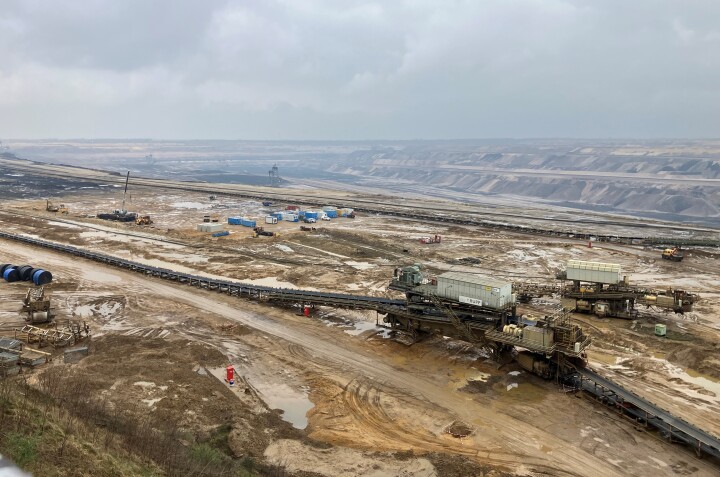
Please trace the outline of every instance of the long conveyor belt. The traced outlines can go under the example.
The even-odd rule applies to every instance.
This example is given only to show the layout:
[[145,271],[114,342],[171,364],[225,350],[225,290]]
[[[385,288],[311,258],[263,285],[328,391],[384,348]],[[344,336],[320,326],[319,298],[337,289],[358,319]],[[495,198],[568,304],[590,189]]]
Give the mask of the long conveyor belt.
[[720,439],[679,418],[674,416],[665,410],[617,384],[588,369],[577,369],[579,380],[578,384],[582,390],[589,393],[607,404],[611,404],[617,409],[637,420],[655,428],[669,440],[684,443],[696,450],[699,454],[704,453],[720,459]]
[[110,265],[199,287],[221,291],[233,295],[279,302],[298,304],[333,306],[339,308],[373,310],[385,313],[391,312],[402,313],[406,310],[406,301],[379,297],[312,291],[299,289],[281,288],[256,285],[186,273],[140,263],[115,257],[101,253],[21,235],[5,232],[0,232],[0,237],[50,249],[89,259]]

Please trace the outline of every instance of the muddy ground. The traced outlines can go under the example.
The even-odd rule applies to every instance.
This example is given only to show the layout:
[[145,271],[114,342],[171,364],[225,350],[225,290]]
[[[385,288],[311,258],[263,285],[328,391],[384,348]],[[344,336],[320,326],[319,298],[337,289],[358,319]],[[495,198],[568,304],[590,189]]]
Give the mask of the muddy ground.
[[[170,416],[186,434],[186,444],[212,439],[222,428],[228,454],[237,459],[249,457],[286,468],[292,475],[593,475],[715,475],[717,466],[638,430],[609,411],[510,365],[500,367],[463,342],[433,335],[408,347],[404,338],[376,325],[376,314],[323,309],[310,316],[147,277],[7,241],[0,241],[0,262],[41,264],[56,276],[50,288],[58,321],[86,320],[92,328],[92,354],[78,364],[63,365],[60,358],[30,374],[57,373],[78,377],[89,396],[139,415]],[[115,207],[104,194],[72,193],[61,198],[71,211],[67,216],[47,213],[42,199],[7,201],[0,212],[2,230],[35,236],[164,267],[261,284],[397,297],[386,288],[395,267],[419,261],[433,274],[448,270],[470,271],[513,280],[550,281],[568,258],[620,263],[633,284],[654,288],[677,287],[700,293],[704,299],[684,317],[648,308],[637,321],[575,316],[595,339],[589,354],[591,366],[706,430],[720,434],[720,375],[719,262],[715,250],[691,250],[681,264],[662,261],[657,250],[621,245],[582,242],[372,216],[322,222],[314,232],[300,232],[298,223],[267,226],[280,236],[254,238],[248,229],[230,226],[231,236],[215,239],[194,230],[204,214],[217,214],[222,222],[234,215],[262,216],[287,204],[264,208],[259,202],[236,199],[209,200],[205,195],[145,190],[130,201],[133,210],[151,214],[156,224],[149,227],[103,222],[89,216]],[[22,322],[19,306],[26,284],[0,284],[0,333],[7,335]],[[539,314],[559,308],[558,296],[520,307],[524,314]],[[222,380],[225,365],[235,364],[240,380],[232,390]],[[654,337],[651,327],[657,322],[668,324],[669,338]],[[419,236],[442,234],[442,244],[420,245]]]

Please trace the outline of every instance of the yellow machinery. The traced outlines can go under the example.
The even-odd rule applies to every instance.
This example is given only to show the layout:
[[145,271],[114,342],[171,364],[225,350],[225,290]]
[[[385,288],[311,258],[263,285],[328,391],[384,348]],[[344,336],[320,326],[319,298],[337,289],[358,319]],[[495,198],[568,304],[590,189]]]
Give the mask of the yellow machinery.
[[684,256],[678,247],[673,247],[675,248],[671,248],[665,249],[662,253],[662,258],[666,260],[674,261],[678,261],[678,262],[683,260]]
[[63,204],[58,205],[60,206],[55,205],[52,201],[48,200],[46,202],[46,211],[52,212],[57,213],[55,212],[59,212],[62,214],[68,214],[68,208]]
[[138,215],[136,219],[136,224],[139,225],[150,225],[154,222],[151,219],[150,215]]

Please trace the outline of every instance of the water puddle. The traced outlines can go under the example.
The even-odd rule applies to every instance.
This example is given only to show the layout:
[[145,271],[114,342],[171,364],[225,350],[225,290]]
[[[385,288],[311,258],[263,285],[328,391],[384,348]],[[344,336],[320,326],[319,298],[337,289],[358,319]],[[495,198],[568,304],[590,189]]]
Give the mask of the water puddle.
[[374,330],[380,331],[387,329],[379,326],[372,322],[361,321],[360,321],[350,323],[355,328],[351,329],[344,330],[345,333],[355,336],[357,336],[367,331]]
[[261,380],[258,376],[246,375],[246,379],[258,393],[260,397],[270,409],[279,409],[283,411],[282,418],[298,429],[305,429],[308,423],[307,412],[315,406],[309,399],[308,397],[309,387],[303,386],[299,389],[295,389],[284,383],[273,383]]
[[193,209],[198,210],[202,209],[211,208],[213,204],[205,204],[197,202],[176,202],[171,205],[176,208]]
[[356,269],[361,270],[365,270],[370,269],[375,267],[376,265],[366,262],[345,261],[344,263]]
[[715,383],[720,383],[720,379],[717,378],[694,370],[686,367],[685,371],[688,375],[694,378],[700,378],[705,379],[711,381]]
[[[697,386],[693,389],[685,390],[685,394],[690,394],[701,399],[710,400],[720,404],[720,379],[704,374],[688,368],[683,368],[671,363],[664,359],[651,358],[654,360],[662,363],[670,378],[679,380],[690,385]],[[697,393],[697,388],[703,389],[707,392],[701,394]],[[712,395],[707,394],[708,390]]]
[[358,336],[366,332],[371,331],[375,332],[370,336],[374,336],[384,338],[389,338],[393,330],[392,330],[387,327],[379,325],[374,322],[360,320],[356,321],[336,316],[334,313],[330,313],[320,320],[327,326],[336,326],[342,329],[346,333],[353,336]]

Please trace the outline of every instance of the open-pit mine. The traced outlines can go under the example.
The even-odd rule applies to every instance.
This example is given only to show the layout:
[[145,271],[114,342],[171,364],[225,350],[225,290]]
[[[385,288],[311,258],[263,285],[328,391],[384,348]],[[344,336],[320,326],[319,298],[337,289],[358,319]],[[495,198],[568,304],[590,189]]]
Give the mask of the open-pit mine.
[[[0,403],[2,426],[31,427],[37,447],[36,475],[50,475],[61,462],[70,475],[92,475],[92,469],[116,467],[120,475],[481,476],[711,476],[720,473],[720,243],[714,211],[691,223],[670,221],[680,208],[639,217],[613,210],[576,210],[559,202],[523,207],[518,201],[477,202],[447,188],[443,197],[410,192],[411,167],[391,194],[369,184],[346,187],[328,178],[294,180],[270,174],[244,184],[163,176],[145,150],[134,159],[148,169],[64,161],[62,166],[6,154],[0,158]],[[385,174],[404,162],[387,162],[399,152],[388,147],[351,165],[338,162],[333,169],[351,175],[374,160],[372,174]],[[698,187],[693,214],[702,216],[702,204],[711,199],[717,185],[681,183],[667,187]],[[539,184],[541,173],[516,173]],[[590,147],[572,151],[586,157],[598,152]],[[444,176],[461,165],[443,164]]]

